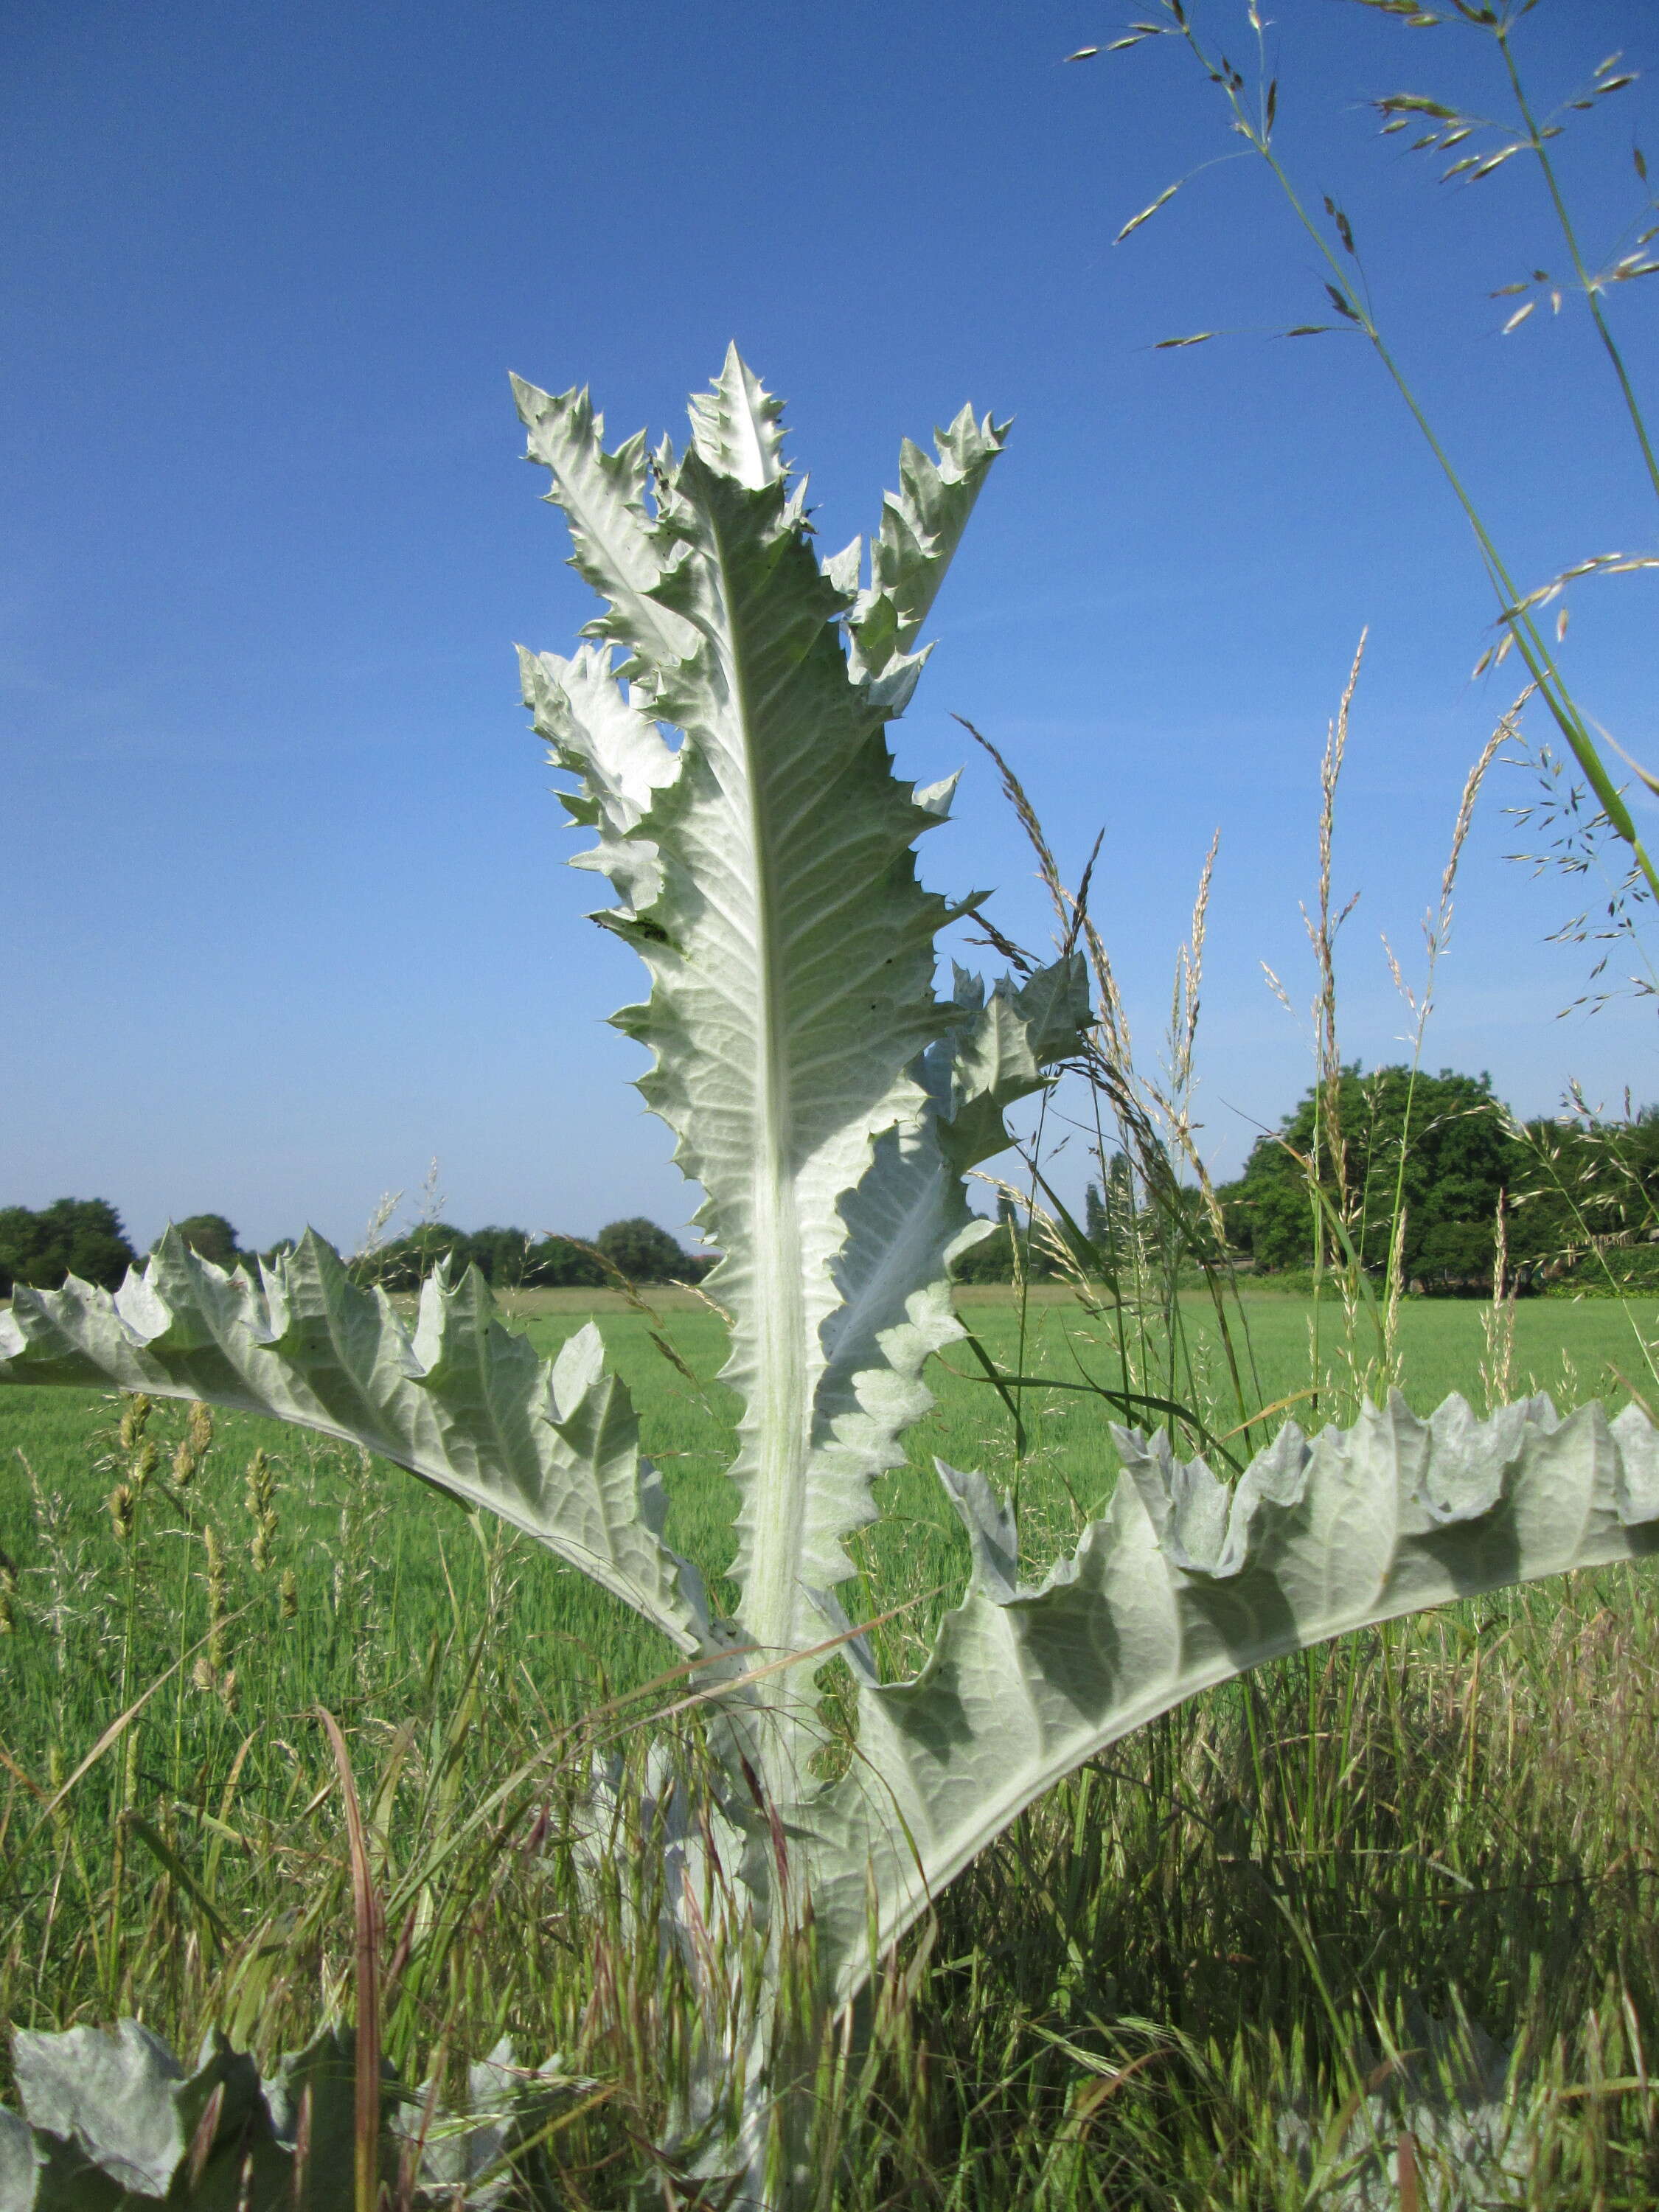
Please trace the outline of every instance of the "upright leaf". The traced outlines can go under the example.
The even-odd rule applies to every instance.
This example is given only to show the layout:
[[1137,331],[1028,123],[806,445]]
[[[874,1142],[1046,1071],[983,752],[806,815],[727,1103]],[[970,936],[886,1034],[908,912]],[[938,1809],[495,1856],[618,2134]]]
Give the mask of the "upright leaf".
[[732,343],[711,393],[695,396],[690,404],[694,447],[711,469],[752,489],[782,481],[787,472],[782,454],[782,401],[769,393],[741,359]]
[[[635,605],[643,556],[618,589],[587,568],[611,605],[600,629],[631,647],[635,702],[578,701],[593,666],[526,659],[526,693],[558,761],[584,782],[574,807],[600,832],[592,861],[616,881],[624,903],[604,919],[636,945],[653,977],[650,1000],[616,1018],[653,1054],[641,1091],[677,1133],[677,1160],[708,1194],[699,1222],[725,1255],[710,1287],[735,1316],[727,1376],[741,1395],[738,1575],[744,1634],[769,1648],[799,1649],[823,1633],[812,1592],[850,1572],[842,1540],[869,1515],[868,1480],[888,1448],[850,1448],[836,1427],[859,1413],[847,1348],[882,1370],[881,1330],[904,1314],[891,1252],[852,1231],[854,1215],[872,1230],[887,1160],[921,1143],[934,1114],[918,1058],[959,1019],[933,992],[933,940],[949,910],[917,884],[910,846],[941,814],[894,776],[883,731],[914,681],[914,660],[887,650],[878,670],[849,655],[841,631],[848,592],[822,572],[782,458],[780,408],[732,352],[714,392],[693,402],[691,450],[664,459],[647,545],[658,574],[642,593],[696,642],[664,650],[659,623]],[[958,424],[953,474],[906,466],[914,539],[882,587],[914,623],[926,610],[997,442]],[[646,786],[619,804],[623,757],[653,763]],[[583,531],[586,508],[555,464],[554,493]],[[652,751],[651,720],[684,732],[678,749]],[[536,452],[546,405],[533,393],[522,400]]]

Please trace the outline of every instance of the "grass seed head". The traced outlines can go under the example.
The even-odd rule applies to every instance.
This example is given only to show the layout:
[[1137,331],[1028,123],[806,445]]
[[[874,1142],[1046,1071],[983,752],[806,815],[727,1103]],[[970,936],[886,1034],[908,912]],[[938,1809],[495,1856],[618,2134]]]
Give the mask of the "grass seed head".
[[254,1527],[249,1551],[254,1571],[263,1574],[268,1570],[278,1521],[273,1505],[274,1477],[269,1459],[263,1449],[257,1449],[249,1464],[246,1481],[246,1505]]

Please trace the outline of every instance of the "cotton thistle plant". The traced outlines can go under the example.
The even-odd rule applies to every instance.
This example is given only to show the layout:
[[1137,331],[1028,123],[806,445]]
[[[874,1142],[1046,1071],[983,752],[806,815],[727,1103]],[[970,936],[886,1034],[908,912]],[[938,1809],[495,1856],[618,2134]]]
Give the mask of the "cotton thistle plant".
[[[9,2212],[91,2212],[162,2201],[208,2212],[332,2212],[350,2203],[357,2099],[356,2036],[327,2027],[301,2051],[283,2057],[269,2076],[216,2031],[206,2038],[193,2068],[187,2068],[142,2023],[127,2020],[112,2036],[83,2026],[59,2033],[18,2033],[12,2052],[23,2116],[0,2110],[0,2206]],[[592,2083],[564,2073],[556,2057],[538,2071],[520,2067],[507,2040],[469,2069],[467,2110],[457,2116],[438,2100],[433,2084],[402,2091],[390,2067],[382,2069],[374,2105],[386,2170],[403,2174],[401,2201],[416,2212],[495,2212],[511,2191],[550,2209],[561,2203],[537,2141],[550,2115]]]
[[[1271,1657],[1453,1597],[1648,1552],[1659,1545],[1659,1439],[1639,1412],[1556,1413],[1536,1398],[1478,1419],[1455,1397],[1424,1422],[1399,1399],[1311,1438],[1289,1423],[1231,1487],[1159,1437],[1114,1430],[1123,1472],[1108,1507],[1038,1585],[1022,1581],[1014,1511],[981,1474],[938,1468],[971,1546],[971,1579],[914,1680],[885,1680],[836,1594],[853,1572],[847,1540],[875,1517],[872,1487],[928,1404],[927,1360],[963,1334],[951,1308],[951,1264],[990,1229],[968,1209],[964,1175],[1007,1145],[1006,1109],[1047,1084],[1091,1023],[1081,963],[1068,955],[1017,986],[957,974],[950,998],[935,990],[935,938],[958,911],[918,884],[912,846],[947,815],[950,785],[916,788],[895,776],[886,740],[927,658],[921,631],[1005,429],[964,410],[927,457],[907,443],[874,538],[822,561],[782,449],[781,409],[732,350],[713,391],[692,401],[690,445],[607,448],[586,394],[514,387],[531,443],[603,609],[574,656],[523,654],[524,694],[594,844],[577,862],[609,878],[616,901],[596,917],[638,951],[651,991],[616,1020],[652,1057],[641,1086],[705,1196],[699,1223],[723,1256],[709,1285],[732,1320],[726,1378],[738,1395],[737,1608],[715,1619],[699,1571],[664,1541],[665,1492],[592,1325],[545,1365],[495,1321],[480,1276],[431,1278],[411,1328],[313,1237],[253,1278],[223,1273],[171,1236],[119,1291],[20,1290],[0,1328],[0,1382],[114,1386],[252,1409],[353,1441],[539,1540],[651,1620],[701,1671],[717,1773],[710,1784],[659,1778],[672,1937],[696,1956],[707,2003],[706,2074],[678,2119],[684,2160],[738,2177],[734,2202],[783,2208],[804,2192],[805,2094],[816,2038],[950,1879],[1054,1780],[1158,1713]],[[856,1757],[821,1778],[814,1671],[836,1649],[856,1684]],[[725,1945],[706,1942],[714,1899]]]

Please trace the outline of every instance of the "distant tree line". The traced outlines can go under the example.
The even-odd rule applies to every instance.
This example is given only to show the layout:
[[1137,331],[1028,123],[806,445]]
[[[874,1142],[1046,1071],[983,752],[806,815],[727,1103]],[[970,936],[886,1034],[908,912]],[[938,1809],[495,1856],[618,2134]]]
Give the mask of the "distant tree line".
[[[622,1276],[635,1283],[698,1282],[714,1263],[715,1255],[687,1253],[670,1234],[644,1217],[631,1217],[607,1224],[591,1242],[562,1235],[535,1236],[523,1229],[495,1225],[469,1232],[443,1222],[425,1224],[352,1259],[350,1268],[359,1280],[392,1291],[412,1290],[446,1258],[455,1273],[476,1265],[491,1285],[501,1290],[533,1287],[601,1287]],[[138,1258],[117,1209],[106,1200],[65,1199],[38,1210],[15,1206],[0,1208],[0,1296],[9,1295],[15,1283],[55,1289],[70,1274],[105,1288],[116,1288]],[[185,1216],[173,1225],[193,1249],[223,1268],[275,1257],[294,1243],[286,1239],[261,1254],[242,1249],[234,1224],[221,1213]]]
[[1056,1272],[1056,1261],[1042,1241],[1032,1238],[1028,1222],[1019,1215],[1012,1201],[1004,1194],[998,1200],[994,1230],[957,1260],[951,1270],[956,1281],[970,1284],[1008,1284],[1018,1279],[1049,1279]]
[[[1086,1193],[1080,1224],[1090,1250],[1079,1255],[1092,1273],[1121,1272],[1136,1238],[1170,1239],[1190,1261],[1242,1260],[1260,1274],[1296,1275],[1310,1267],[1318,1215],[1329,1252],[1346,1241],[1371,1275],[1383,1276],[1398,1227],[1402,1280],[1429,1292],[1486,1290],[1498,1267],[1500,1212],[1505,1285],[1525,1291],[1558,1281],[1590,1290],[1620,1286],[1659,1294],[1659,1106],[1609,1119],[1584,1109],[1569,1117],[1519,1122],[1494,1095],[1489,1077],[1387,1066],[1367,1073],[1354,1064],[1327,1091],[1312,1086],[1279,1128],[1258,1138],[1239,1176],[1215,1190],[1224,1237],[1196,1189],[1164,1189],[1156,1218],[1121,1154]],[[357,1279],[393,1291],[412,1291],[445,1258],[456,1273],[475,1265],[495,1288],[599,1288],[620,1275],[635,1283],[697,1282],[714,1263],[714,1255],[690,1253],[654,1222],[637,1216],[607,1224],[591,1241],[495,1224],[468,1232],[444,1221],[427,1223],[352,1260]],[[107,1200],[61,1199],[41,1209],[0,1207],[0,1296],[16,1282],[56,1287],[68,1273],[113,1288],[137,1258],[117,1210]],[[1005,1195],[993,1231],[955,1265],[957,1280],[976,1284],[1053,1276],[1056,1258]],[[263,1256],[242,1251],[234,1225],[221,1213],[198,1213],[174,1224],[191,1247],[223,1267]]]
[[[1120,1152],[1086,1191],[1073,1256],[1093,1277],[1121,1279],[1157,1250],[1156,1273],[1173,1254],[1178,1267],[1240,1263],[1263,1277],[1305,1278],[1322,1236],[1328,1267],[1351,1249],[1374,1279],[1384,1277],[1397,1235],[1402,1283],[1426,1294],[1486,1293],[1501,1263],[1505,1289],[1632,1290],[1659,1296],[1659,1106],[1607,1118],[1584,1109],[1565,1117],[1519,1121],[1494,1094],[1489,1076],[1389,1066],[1367,1073],[1353,1064],[1329,1090],[1311,1086],[1279,1127],[1258,1138],[1239,1176],[1216,1188],[1214,1209],[1192,1185],[1164,1186],[1152,1205]],[[956,1279],[967,1283],[1039,1279],[1058,1272],[1050,1235],[1033,1236],[1007,1197],[1000,1201],[996,1230],[956,1264]]]
[[1328,1247],[1339,1245],[1335,1221],[1370,1274],[1382,1277],[1397,1231],[1402,1280],[1431,1292],[1489,1289],[1498,1264],[1500,1227],[1506,1285],[1525,1291],[1561,1278],[1659,1281],[1659,1107],[1607,1119],[1584,1110],[1567,1118],[1519,1121],[1492,1092],[1490,1077],[1388,1066],[1366,1073],[1349,1066],[1328,1094],[1312,1086],[1279,1129],[1257,1139],[1239,1178],[1218,1188],[1228,1245],[1263,1273],[1307,1269],[1314,1250],[1316,1210],[1325,1222]]
[[9,1295],[15,1282],[55,1288],[70,1274],[108,1288],[118,1285],[136,1257],[118,1211],[106,1200],[63,1198],[35,1212],[18,1205],[0,1208],[0,1295]]
[[716,1255],[686,1252],[672,1235],[645,1217],[630,1217],[607,1224],[589,1241],[555,1233],[538,1237],[520,1228],[492,1225],[469,1233],[444,1222],[427,1224],[354,1259],[351,1267],[359,1279],[391,1291],[413,1289],[447,1257],[454,1273],[473,1265],[497,1289],[605,1286],[620,1275],[634,1284],[696,1283],[714,1266]]

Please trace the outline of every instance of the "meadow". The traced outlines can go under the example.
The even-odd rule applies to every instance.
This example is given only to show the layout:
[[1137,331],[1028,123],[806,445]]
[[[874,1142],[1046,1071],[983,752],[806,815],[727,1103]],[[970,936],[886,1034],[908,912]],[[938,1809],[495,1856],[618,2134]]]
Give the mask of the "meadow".
[[[359,1454],[250,1418],[53,1391],[0,1400],[0,1534],[6,1608],[0,1671],[0,2015],[37,2027],[136,2013],[184,2048],[213,2020],[269,2055],[349,2005],[352,1905],[338,1788],[315,1709],[337,1715],[350,1742],[384,1907],[386,2046],[406,2078],[453,2069],[507,2031],[530,2058],[557,2050],[574,2084],[550,2149],[566,2203],[619,2205],[672,2098],[685,2007],[653,1931],[648,1850],[584,1878],[585,1783],[596,1747],[637,1788],[646,1718],[695,1692],[664,1642],[578,1574]],[[1454,1607],[1274,1665],[1169,1716],[1052,1792],[973,1868],[902,1951],[847,2054],[861,2093],[826,2097],[823,2205],[1300,2205],[1330,2115],[1339,2153],[1371,2086],[1425,2045],[1492,2095],[1509,2047],[1544,2148],[1516,2202],[1607,2207],[1651,2203],[1659,2178],[1645,2045],[1659,2012],[1659,1949],[1652,1936],[1653,1731],[1659,1712],[1651,1575],[1625,1568]],[[1020,1393],[1025,1450],[1017,1465],[1010,1413],[960,1346],[929,1370],[939,1406],[913,1432],[849,1590],[895,1668],[916,1662],[927,1629],[966,1578],[966,1545],[930,1470],[935,1453],[1018,1489],[1032,1565],[1057,1553],[1115,1479],[1107,1407],[1075,1387]],[[716,1573],[731,1556],[721,1320],[695,1296],[548,1292],[509,1301],[510,1321],[550,1352],[593,1311],[671,1493],[669,1539]],[[1449,1393],[1622,1401],[1659,1326],[1659,1308],[1537,1300],[1515,1307],[1506,1382],[1491,1310],[1474,1302],[1407,1301],[1399,1319],[1406,1395],[1425,1411]],[[1304,1422],[1351,1415],[1353,1366],[1338,1304],[1262,1294],[1243,1300],[1255,1406],[1287,1401]],[[962,1315],[1005,1370],[1071,1384],[1116,1369],[1103,1319],[1061,1289],[963,1291]],[[1206,1303],[1189,1297],[1181,1314],[1212,1428],[1227,1433],[1230,1385]],[[822,1677],[830,1747],[846,1710],[837,1662]],[[671,1721],[695,1756],[696,1708]]]

